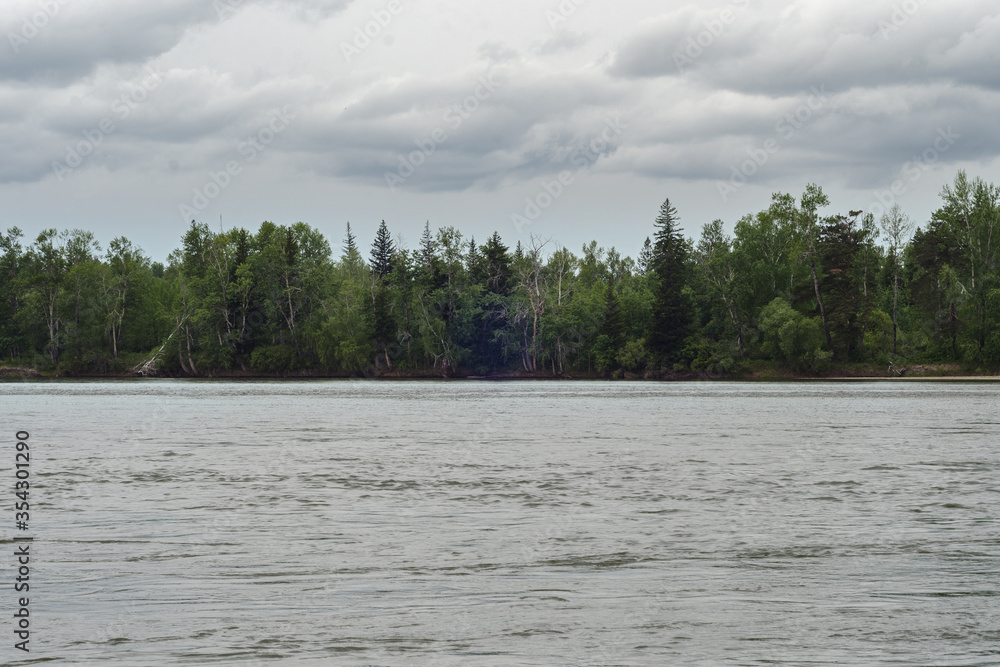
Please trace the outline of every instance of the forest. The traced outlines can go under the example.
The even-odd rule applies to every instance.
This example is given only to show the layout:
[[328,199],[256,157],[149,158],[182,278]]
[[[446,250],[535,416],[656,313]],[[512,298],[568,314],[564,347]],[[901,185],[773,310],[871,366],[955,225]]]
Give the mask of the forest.
[[510,246],[496,232],[480,243],[451,226],[432,231],[428,221],[415,249],[401,248],[383,220],[369,249],[347,228],[338,253],[319,231],[302,222],[286,226],[264,221],[255,232],[240,228],[217,232],[194,220],[165,263],[153,261],[125,237],[113,238],[104,251],[91,231],[45,229],[30,244],[15,226],[0,237],[0,366],[48,375],[289,376],[737,377],[761,368],[817,376],[860,363],[901,374],[908,364],[958,364],[977,373],[1000,367],[1000,276],[996,240],[1000,246],[1000,187],[960,171],[940,194],[940,207],[919,227],[896,204],[878,218],[860,211],[833,212],[821,187],[810,184],[800,196],[776,193],[767,208],[737,220],[730,236],[720,219],[703,225],[697,239],[682,236],[678,211],[665,200],[636,259],[592,241],[576,253],[535,236]]

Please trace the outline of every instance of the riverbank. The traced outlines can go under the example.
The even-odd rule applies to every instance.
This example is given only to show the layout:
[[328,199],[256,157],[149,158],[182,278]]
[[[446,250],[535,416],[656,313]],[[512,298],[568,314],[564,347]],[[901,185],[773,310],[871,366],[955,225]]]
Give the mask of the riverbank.
[[753,362],[738,372],[723,373],[700,371],[651,371],[644,373],[619,372],[612,374],[586,373],[502,373],[485,375],[457,372],[446,375],[431,370],[417,371],[379,371],[363,373],[334,373],[322,371],[306,370],[280,373],[236,370],[210,371],[197,376],[156,372],[141,374],[133,372],[77,373],[62,373],[39,371],[25,366],[0,366],[0,381],[34,380],[117,379],[152,379],[156,378],[242,380],[281,379],[341,379],[456,380],[502,381],[523,380],[618,380],[687,381],[710,380],[783,381],[914,381],[929,380],[952,381],[979,381],[1000,380],[1000,372],[996,369],[976,368],[957,363],[900,365],[891,367],[864,363],[835,365],[821,373],[802,372],[779,366],[771,362]]

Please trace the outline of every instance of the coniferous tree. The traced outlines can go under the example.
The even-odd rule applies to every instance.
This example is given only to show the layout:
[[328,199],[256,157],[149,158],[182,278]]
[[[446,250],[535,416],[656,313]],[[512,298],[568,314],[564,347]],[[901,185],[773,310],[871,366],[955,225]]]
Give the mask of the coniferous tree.
[[351,227],[349,222],[347,222],[346,229],[346,234],[343,251],[344,256],[350,257],[357,252],[356,239],[355,235],[352,232]]
[[503,295],[508,294],[510,289],[511,269],[511,257],[498,232],[494,232],[493,234],[482,247],[482,253],[484,265],[486,289],[491,292]]
[[466,259],[466,266],[468,271],[473,278],[474,281],[478,281],[481,270],[481,258],[479,249],[476,244],[473,235],[468,244],[468,249]]
[[22,285],[27,269],[27,262],[20,241],[24,234],[18,227],[10,227],[5,234],[0,234],[0,305],[0,358],[8,357],[12,360],[19,356],[28,339],[21,324],[21,313],[24,295]]
[[684,340],[690,332],[692,320],[692,305],[684,290],[686,279],[687,246],[679,229],[677,210],[666,199],[655,222],[656,231],[651,266],[655,276],[654,301],[649,340],[650,349],[664,363],[674,362],[678,357]]
[[395,339],[395,326],[390,312],[391,300],[389,294],[390,286],[386,279],[392,272],[394,267],[393,256],[395,248],[384,219],[378,228],[371,252],[372,284],[372,332],[376,349],[382,351],[387,369],[392,369],[392,363],[388,349],[389,343]]
[[641,275],[647,275],[651,270],[651,266],[653,259],[652,245],[649,237],[647,236],[638,256],[637,261],[638,270]]
[[865,244],[869,242],[867,230],[857,222],[862,211],[850,211],[850,217],[839,215],[826,219],[821,227],[817,245],[826,271],[820,282],[824,296],[828,326],[835,346],[832,352],[846,361],[857,355],[863,342],[864,329],[872,307],[873,293],[866,294],[864,289],[861,262]]
[[920,315],[923,333],[928,339],[932,353],[936,356],[954,360],[959,358],[958,338],[963,328],[957,312],[963,295],[956,276],[956,267],[963,268],[963,261],[956,236],[950,226],[940,219],[932,218],[925,230],[917,228],[906,251],[905,266],[909,275],[907,279],[914,303],[914,308]]
[[432,267],[436,252],[435,243],[429,227],[429,221],[426,221],[424,229],[421,237],[420,246],[421,258],[423,262],[425,269],[430,270]]
[[504,359],[503,345],[497,340],[504,328],[508,307],[509,296],[512,290],[512,278],[511,257],[498,232],[494,232],[480,248],[480,269],[474,277],[482,286],[482,296],[479,302],[479,308],[473,319],[475,338],[470,344],[472,363],[482,372],[496,371],[502,367]]
[[372,270],[378,278],[384,277],[391,273],[393,268],[393,254],[395,250],[395,246],[392,240],[384,220],[382,220],[372,246],[371,257],[371,262]]

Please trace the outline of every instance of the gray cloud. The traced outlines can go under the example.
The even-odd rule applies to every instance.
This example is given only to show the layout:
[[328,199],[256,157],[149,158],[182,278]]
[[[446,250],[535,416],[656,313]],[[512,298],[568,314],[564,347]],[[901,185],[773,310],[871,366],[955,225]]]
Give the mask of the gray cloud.
[[[643,0],[614,7],[590,0],[553,28],[544,14],[558,3],[514,0],[503,6],[474,0],[400,0],[401,12],[376,30],[371,22],[390,2],[222,0],[224,12],[206,0],[166,0],[156,3],[64,0],[58,13],[18,50],[0,43],[0,197],[9,202],[32,196],[30,210],[44,220],[47,203],[80,200],[75,209],[99,219],[114,217],[115,197],[99,199],[81,192],[116,192],[124,181],[164,205],[175,219],[177,205],[230,160],[242,161],[240,143],[263,130],[276,109],[294,108],[296,115],[213,206],[252,206],[235,195],[259,197],[269,212],[284,205],[325,211],[331,191],[347,202],[354,192],[390,194],[385,173],[396,174],[417,150],[419,165],[395,187],[393,202],[424,196],[441,210],[473,198],[502,203],[498,219],[543,180],[568,169],[590,185],[564,197],[551,211],[594,196],[604,186],[613,198],[627,182],[631,196],[662,201],[667,183],[684,193],[707,192],[770,140],[777,146],[744,190],[799,190],[804,179],[864,194],[895,179],[908,161],[930,149],[942,130],[957,137],[935,160],[935,169],[1000,164],[1000,132],[993,121],[1000,110],[1000,10],[995,1],[973,0],[949,6],[913,0],[915,12],[893,15],[902,2],[849,0],[835,4],[744,0],[714,6]],[[40,0],[19,0],[0,20],[6,31],[19,30],[24,15],[38,9]],[[348,59],[343,50],[367,25],[375,34]],[[52,166],[86,149],[78,166],[63,174]],[[604,142],[601,135],[615,118],[624,128]],[[85,145],[106,120],[114,126],[91,146]],[[486,95],[482,78],[496,80]],[[576,216],[597,215],[584,206]]]
[[[994,47],[1000,37],[1000,10],[994,0],[984,0],[944,6],[913,0],[909,3],[852,3],[833,5],[797,2],[778,13],[742,2],[711,10],[688,7],[652,20],[624,42],[609,73],[618,77],[687,77],[708,86],[768,95],[785,94],[821,83],[833,91],[907,83],[926,84],[943,81],[994,88],[1000,83],[1000,55]],[[900,8],[900,4],[917,8],[911,14]]]
[[92,73],[103,64],[141,63],[166,53],[176,46],[188,31],[202,24],[226,20],[254,4],[276,5],[305,21],[314,21],[332,16],[348,5],[351,0],[301,0],[289,3],[263,2],[259,0],[159,0],[155,2],[110,0],[92,0],[85,3],[66,0],[51,0],[47,2],[22,2],[4,16],[0,25],[11,47],[0,49],[0,80],[41,83],[54,86],[63,85]]

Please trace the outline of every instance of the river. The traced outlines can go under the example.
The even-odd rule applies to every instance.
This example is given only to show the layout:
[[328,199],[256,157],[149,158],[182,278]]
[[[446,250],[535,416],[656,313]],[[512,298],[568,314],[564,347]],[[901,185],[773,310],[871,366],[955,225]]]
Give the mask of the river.
[[[148,381],[0,382],[0,419],[7,444],[2,474],[13,484],[14,434],[31,432],[31,660],[50,658],[59,664],[160,665],[998,665],[1000,654],[1000,385],[981,383],[803,383],[517,381]],[[13,646],[14,557],[8,556],[0,613],[0,663],[30,664]],[[6,552],[16,534],[12,506],[1,518]]]

